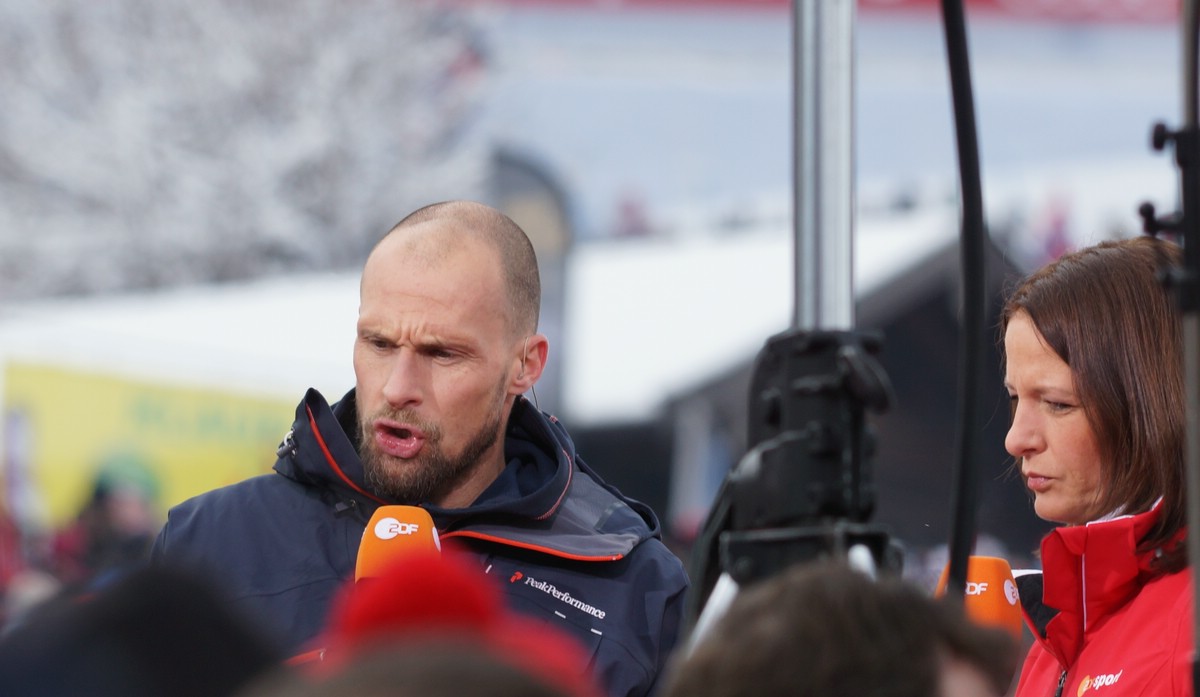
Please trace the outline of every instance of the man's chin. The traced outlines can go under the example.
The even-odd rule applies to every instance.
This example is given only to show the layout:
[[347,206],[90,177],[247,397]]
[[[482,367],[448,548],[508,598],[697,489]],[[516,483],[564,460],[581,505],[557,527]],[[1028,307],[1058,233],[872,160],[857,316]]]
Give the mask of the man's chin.
[[420,473],[424,471],[424,464],[421,458],[404,459],[380,454],[363,463],[366,482],[377,493],[396,500],[409,499],[413,498]]

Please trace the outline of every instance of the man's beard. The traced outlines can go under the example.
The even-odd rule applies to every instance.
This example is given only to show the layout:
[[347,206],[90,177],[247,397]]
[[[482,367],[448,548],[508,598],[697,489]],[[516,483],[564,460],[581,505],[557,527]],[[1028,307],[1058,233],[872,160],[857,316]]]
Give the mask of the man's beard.
[[[504,409],[497,409],[491,419],[487,421],[472,436],[457,455],[450,455],[442,450],[441,443],[444,434],[438,426],[424,422],[409,410],[385,411],[365,419],[359,418],[360,458],[363,462],[366,483],[374,492],[399,503],[411,505],[440,501],[473,475],[483,464],[483,457],[497,441]],[[416,458],[402,460],[380,452],[374,438],[373,421],[382,416],[397,422],[412,424],[421,430],[427,438]]]

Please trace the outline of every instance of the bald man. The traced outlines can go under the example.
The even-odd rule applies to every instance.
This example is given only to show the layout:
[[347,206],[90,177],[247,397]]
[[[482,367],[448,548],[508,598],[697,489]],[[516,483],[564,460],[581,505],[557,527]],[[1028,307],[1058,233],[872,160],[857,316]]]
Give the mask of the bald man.
[[208,569],[231,592],[234,602],[275,630],[295,653],[312,646],[328,617],[330,602],[353,574],[363,528],[377,507],[387,504],[420,505],[431,514],[443,540],[477,558],[481,573],[495,577],[513,608],[563,627],[585,643],[596,680],[612,695],[649,695],[677,638],[687,580],[680,561],[661,543],[658,520],[650,509],[611,488],[581,460],[563,426],[521,396],[535,385],[547,361],[548,341],[537,329],[541,290],[534,251],[524,232],[504,214],[478,203],[457,201],[425,206],[401,220],[373,249],[363,269],[353,361],[357,386],[332,406],[310,388],[278,453],[275,472],[204,494],[174,507],[154,546],[154,560]]

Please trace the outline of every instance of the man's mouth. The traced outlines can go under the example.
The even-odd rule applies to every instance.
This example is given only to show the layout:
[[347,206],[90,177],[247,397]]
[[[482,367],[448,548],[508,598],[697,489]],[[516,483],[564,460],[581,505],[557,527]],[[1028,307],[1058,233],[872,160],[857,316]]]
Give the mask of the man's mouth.
[[422,449],[426,441],[424,433],[417,429],[407,426],[390,424],[376,421],[374,429],[375,443],[384,454],[403,459],[410,459],[416,457]]

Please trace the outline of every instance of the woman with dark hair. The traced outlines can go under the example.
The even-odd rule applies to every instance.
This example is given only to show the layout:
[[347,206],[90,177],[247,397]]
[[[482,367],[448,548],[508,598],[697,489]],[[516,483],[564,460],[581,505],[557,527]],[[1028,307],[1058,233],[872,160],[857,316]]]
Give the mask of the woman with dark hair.
[[1014,457],[1039,517],[1062,525],[1044,538],[1041,551],[1044,574],[1020,577],[1022,604],[1035,641],[1023,666],[1017,696],[1083,695],[1093,689],[1107,695],[1191,695],[1192,629],[1191,573],[1185,551],[1184,406],[1180,322],[1157,271],[1180,260],[1178,247],[1149,237],[1099,244],[1064,256],[1023,280],[1005,305],[1001,322],[1005,384],[1011,400],[1012,423],[1004,444]]

